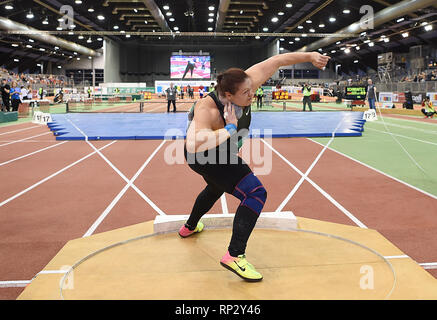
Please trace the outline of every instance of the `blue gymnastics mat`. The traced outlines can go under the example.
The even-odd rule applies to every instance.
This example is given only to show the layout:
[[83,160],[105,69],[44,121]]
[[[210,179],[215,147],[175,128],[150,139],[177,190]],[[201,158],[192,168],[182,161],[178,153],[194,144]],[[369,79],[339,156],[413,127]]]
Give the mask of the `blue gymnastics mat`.
[[[187,123],[187,113],[155,113],[133,114],[126,113],[120,114],[105,113],[85,114],[52,114],[52,121],[48,125],[58,140],[108,140],[181,139],[185,138]],[[362,120],[363,112],[339,111],[340,112],[256,112],[252,113],[252,121],[250,131],[250,137],[271,137],[275,138],[282,137],[331,137],[334,132],[334,136],[361,136],[364,129],[365,120]]]

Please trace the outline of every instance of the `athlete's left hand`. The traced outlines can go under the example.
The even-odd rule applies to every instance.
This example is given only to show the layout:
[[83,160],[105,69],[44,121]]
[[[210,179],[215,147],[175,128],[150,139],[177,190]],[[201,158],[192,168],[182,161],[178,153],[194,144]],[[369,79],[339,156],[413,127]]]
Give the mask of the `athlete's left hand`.
[[326,66],[331,57],[322,55],[317,52],[311,52],[311,63],[316,67],[323,70]]

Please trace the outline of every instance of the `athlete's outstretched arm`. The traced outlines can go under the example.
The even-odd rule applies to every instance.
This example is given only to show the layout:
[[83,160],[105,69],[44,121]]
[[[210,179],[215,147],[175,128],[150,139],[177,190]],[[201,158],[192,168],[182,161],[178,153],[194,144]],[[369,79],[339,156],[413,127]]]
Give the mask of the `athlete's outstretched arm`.
[[319,69],[323,69],[329,61],[330,57],[322,55],[316,52],[295,52],[293,53],[287,53],[276,55],[250,67],[246,72],[252,80],[254,90],[255,90],[271,77],[280,67],[292,65],[300,63],[310,62]]

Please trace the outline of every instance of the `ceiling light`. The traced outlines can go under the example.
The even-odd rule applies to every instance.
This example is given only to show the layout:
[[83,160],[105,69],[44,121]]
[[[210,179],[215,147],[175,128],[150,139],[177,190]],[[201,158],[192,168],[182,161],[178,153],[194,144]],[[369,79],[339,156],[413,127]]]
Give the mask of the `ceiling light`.
[[209,13],[210,18],[211,17],[214,17],[214,13]]
[[264,26],[263,31],[267,32],[269,30],[267,29],[269,28],[265,27]]
[[389,38],[384,38],[384,42],[388,43],[390,40]]
[[396,20],[397,23],[401,22],[405,20],[405,18],[401,18]]
[[324,24],[320,24],[319,26],[320,28],[324,28],[326,26]]
[[350,10],[348,9],[346,9],[344,10],[343,11],[344,14],[349,14],[350,12]]
[[60,48],[57,46],[55,46],[54,49],[57,50]]
[[307,34],[302,34],[302,37],[307,37]]
[[80,61],[80,58],[78,57],[77,56],[76,60]]
[[32,48],[32,45],[26,45],[27,48]]
[[169,10],[169,6],[168,5],[164,5],[163,8],[165,10]]
[[91,38],[88,38],[87,43],[91,43],[92,42]]
[[214,11],[215,9],[215,7],[213,6],[209,6],[209,8],[207,8],[211,11]]
[[82,4],[82,1],[80,0],[75,0],[75,3],[78,4]]
[[294,42],[293,41],[289,41],[289,44],[294,44]]
[[36,42],[32,39],[27,40],[32,43]]
[[99,20],[103,20],[106,18],[102,15],[98,15],[97,17]]
[[311,24],[313,22],[311,20],[307,20],[306,23]]
[[350,52],[350,48],[349,50],[348,48],[343,51],[347,54],[351,53]]
[[336,20],[336,18],[332,17],[330,17],[329,20],[331,22],[335,22]]
[[114,30],[118,30],[119,28],[120,27],[116,25],[113,27]]
[[280,16],[284,15],[284,12],[280,11],[281,12],[278,12],[279,17]]
[[305,27],[301,26],[298,26],[298,29],[303,29]]
[[354,63],[358,63],[359,61],[358,60],[354,60]]
[[336,51],[337,50],[332,50],[331,53],[335,53]]
[[433,28],[433,26],[431,25],[427,25],[423,28],[427,31],[431,31]]
[[295,41],[300,41],[300,39],[301,38],[297,37],[296,36]]
[[281,51],[285,49],[281,47],[280,48]]
[[14,59],[14,62],[19,62],[19,59]]
[[6,6],[5,4],[5,9],[8,10],[13,10],[14,8],[12,5],[8,4]]
[[48,19],[46,16],[45,20],[43,20],[42,24],[46,25],[49,24]]
[[168,16],[172,16],[172,12],[167,12],[166,15]]
[[46,50],[43,48],[38,49],[43,52]]
[[357,51],[361,49],[360,48],[358,45],[356,48]]
[[240,10],[240,14],[243,14],[243,10]]
[[58,70],[59,69],[63,68],[61,66],[57,66]]
[[274,17],[270,20],[275,23],[279,20],[277,17]]
[[57,21],[59,22],[63,22],[65,20],[62,18],[58,18]]
[[173,28],[175,31],[179,30],[179,28],[177,26]]
[[20,45],[16,44],[12,44],[12,47],[18,47]]
[[127,35],[124,37],[129,38],[132,36],[130,34],[125,34]]
[[214,21],[214,19],[210,18],[209,17],[208,22],[210,22],[210,23]]
[[372,43],[371,41],[368,45],[370,46],[368,47],[373,47],[374,45],[373,41]]
[[405,38],[407,38],[409,35],[409,33],[407,32],[403,33],[402,32],[402,36]]
[[61,31],[63,30],[61,26],[60,28],[59,25],[56,29],[56,30]]
[[133,9],[136,14],[137,12],[139,11],[135,8]]
[[174,18],[170,18],[169,21],[174,22],[176,20]]
[[212,31],[214,29],[212,27],[208,27],[208,31]]
[[93,8],[89,8],[88,11],[89,12],[94,12],[94,9]]
[[281,41],[285,41],[285,39],[283,38],[278,39]]
[[336,43],[337,45],[341,43],[341,41],[337,41]]
[[33,13],[32,13],[30,10],[26,16],[26,18],[31,19],[35,18],[34,17]]
[[100,37],[96,39],[99,41],[103,41],[103,38]]
[[255,36],[255,39],[260,39],[260,36]]
[[292,4],[291,3],[287,3],[286,6],[287,8],[291,8],[292,6]]
[[365,40],[364,43],[370,43],[372,41],[368,40]]
[[313,33],[315,32],[315,29],[310,29],[309,31]]
[[79,35],[78,38],[79,39],[81,40],[85,38],[84,37],[83,35]]

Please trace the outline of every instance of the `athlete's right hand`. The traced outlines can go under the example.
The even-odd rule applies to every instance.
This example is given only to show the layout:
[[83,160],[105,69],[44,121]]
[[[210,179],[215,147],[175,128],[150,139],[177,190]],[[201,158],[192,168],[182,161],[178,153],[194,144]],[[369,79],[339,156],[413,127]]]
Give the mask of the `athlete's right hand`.
[[224,110],[224,114],[226,122],[226,124],[234,124],[236,127],[237,125],[238,120],[235,113],[235,109],[230,101],[225,105]]

